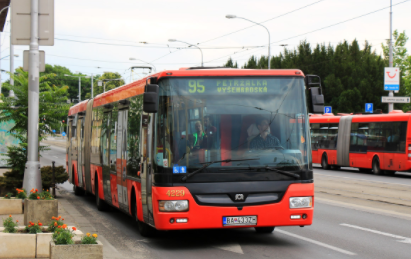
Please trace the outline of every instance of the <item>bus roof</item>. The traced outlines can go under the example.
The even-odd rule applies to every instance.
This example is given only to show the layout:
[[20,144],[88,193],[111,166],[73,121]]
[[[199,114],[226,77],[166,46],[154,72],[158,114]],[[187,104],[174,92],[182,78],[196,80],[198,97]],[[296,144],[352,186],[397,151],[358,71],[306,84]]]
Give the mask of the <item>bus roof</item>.
[[396,121],[406,121],[411,117],[411,113],[405,113],[400,110],[395,110],[391,112],[386,114],[380,114],[358,115],[342,114],[338,115],[328,114],[319,115],[321,114],[310,115],[310,123],[338,123],[342,116],[352,116],[352,122],[373,122]]
[[[274,69],[270,70],[248,69],[213,68],[204,68],[201,67],[197,68],[182,68],[178,70],[166,70],[124,85],[98,95],[94,98],[93,107],[97,107],[134,96],[143,94],[147,78],[156,77],[159,79],[166,77],[193,77],[206,76],[204,77],[213,76],[298,76],[305,77],[302,71],[298,69]],[[69,116],[86,110],[88,99],[71,107],[69,111]]]

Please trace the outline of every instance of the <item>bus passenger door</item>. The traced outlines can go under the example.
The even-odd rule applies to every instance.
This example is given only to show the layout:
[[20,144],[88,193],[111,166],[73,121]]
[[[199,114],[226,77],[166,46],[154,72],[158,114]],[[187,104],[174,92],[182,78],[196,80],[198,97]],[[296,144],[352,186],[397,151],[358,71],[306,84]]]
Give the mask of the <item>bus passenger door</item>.
[[141,142],[142,165],[141,176],[141,194],[143,210],[143,218],[146,223],[153,223],[152,212],[151,185],[151,169],[152,165],[151,162],[152,154],[151,156],[152,147],[151,149],[152,141],[152,120],[153,116],[151,114],[143,113],[142,119]]
[[71,183],[73,182],[72,175],[72,146],[71,142],[72,128],[72,120],[70,120],[68,121],[67,140],[67,172],[69,176],[69,182]]
[[118,118],[117,141],[117,162],[116,166],[117,178],[117,186],[119,205],[122,210],[128,211],[128,198],[126,176],[126,172],[127,150],[127,126],[128,110],[120,110],[118,114]]
[[83,117],[79,117],[77,123],[77,149],[78,153],[77,166],[77,173],[78,185],[79,187],[83,187],[83,183],[82,166],[83,163],[82,158],[82,152],[83,132]]

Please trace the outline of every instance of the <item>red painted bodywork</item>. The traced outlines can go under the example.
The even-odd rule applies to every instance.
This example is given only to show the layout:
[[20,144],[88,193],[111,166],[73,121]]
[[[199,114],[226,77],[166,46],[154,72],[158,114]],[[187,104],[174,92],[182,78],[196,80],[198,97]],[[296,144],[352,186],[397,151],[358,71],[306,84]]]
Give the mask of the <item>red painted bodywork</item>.
[[[411,113],[404,113],[401,111],[394,110],[388,114],[368,115],[354,115],[352,119],[352,123],[371,122],[390,122],[407,121],[408,123],[406,142],[404,153],[392,153],[371,151],[366,153],[349,153],[350,166],[358,168],[372,169],[372,162],[374,157],[378,157],[380,162],[380,167],[382,170],[403,171],[409,171],[411,168],[411,160],[408,159],[407,147],[411,144]],[[322,154],[326,153],[328,157],[328,163],[331,165],[337,165],[337,150],[321,149],[311,151],[313,163],[321,163]],[[341,116],[335,116],[331,114],[326,114],[322,115],[314,115],[310,117],[310,123],[339,123]]]
[[[258,217],[258,226],[294,226],[311,225],[313,217],[313,208],[303,209],[289,209],[289,197],[302,196],[314,196],[314,185],[310,183],[305,184],[294,184],[290,185],[281,202],[267,205],[246,206],[240,211],[235,207],[200,206],[195,201],[186,187],[152,187],[152,196],[155,226],[158,229],[187,229],[210,228],[222,228],[222,216],[234,216],[249,215]],[[227,77],[234,76],[295,76],[304,77],[303,71],[294,69],[286,70],[259,70],[237,69],[205,69],[195,70],[179,69],[181,70],[164,71],[150,76],[159,79],[166,77],[196,77],[223,76]],[[94,98],[93,107],[97,107],[131,97],[143,94],[147,80],[146,78],[127,84],[104,93],[100,94]],[[175,213],[158,212],[158,200],[175,200],[175,197],[170,197],[166,196],[167,190],[185,190],[185,196],[180,198],[189,200],[190,208],[189,212]],[[128,192],[129,210],[129,214],[132,214],[131,196],[134,192],[137,205],[137,216],[140,221],[144,221],[143,216],[141,192],[141,183],[127,178],[126,183]],[[90,174],[92,193],[95,194],[95,177],[98,177],[99,191],[98,196],[104,201],[104,194],[102,172],[102,167],[90,164]],[[121,180],[121,167],[115,175],[111,175],[112,206],[119,207],[117,193],[117,185]],[[88,99],[71,107],[68,114],[69,116],[73,116],[80,112],[86,111]],[[176,218],[181,217],[185,217],[189,219],[188,223],[178,223],[170,224],[169,221],[172,217]],[[308,215],[307,219],[291,220],[290,216],[304,213]],[[78,187],[77,174],[77,161],[71,161],[75,170],[75,177],[74,184]],[[222,143],[222,148],[231,146],[231,141],[228,135]],[[231,119],[228,115],[226,123],[221,127],[231,128]],[[230,158],[231,154],[223,152],[222,159]],[[86,186],[85,181],[85,174],[83,174],[84,186]],[[68,161],[68,154],[65,159]]]
[[[311,225],[313,218],[313,211],[314,207],[301,209],[289,209],[289,197],[314,196],[314,183],[310,184],[291,184],[280,202],[272,204],[251,206],[244,206],[242,210],[238,210],[237,207],[203,206],[197,204],[187,188],[183,187],[152,187],[153,197],[153,206],[155,227],[160,230],[193,229],[218,228],[223,228],[222,221],[224,216],[257,216],[257,227],[272,226],[296,226]],[[189,204],[189,211],[185,212],[160,212],[158,208],[158,203],[162,200],[188,200]],[[185,197],[170,197],[166,194],[168,190],[184,190]],[[188,223],[170,223],[171,218],[175,219],[180,218],[188,218]],[[308,218],[295,220],[290,219],[290,215],[301,215],[306,214]],[[236,228],[245,226],[235,226]]]

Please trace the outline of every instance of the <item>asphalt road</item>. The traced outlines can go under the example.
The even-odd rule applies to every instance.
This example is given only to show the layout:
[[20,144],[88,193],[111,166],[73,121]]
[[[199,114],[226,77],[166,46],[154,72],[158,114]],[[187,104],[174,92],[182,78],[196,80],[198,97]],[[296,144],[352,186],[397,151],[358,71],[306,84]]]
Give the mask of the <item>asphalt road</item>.
[[[408,200],[397,196],[403,193],[408,195],[408,188],[411,184],[411,173],[391,176],[382,176],[360,173],[356,169],[344,168],[338,171],[315,169],[315,180],[321,190],[327,187],[342,194],[316,190],[314,221],[312,226],[302,228],[296,227],[286,227],[276,228],[272,234],[256,234],[253,228],[222,230],[206,230],[161,232],[149,239],[141,237],[132,219],[126,215],[114,209],[107,212],[100,212],[95,208],[93,196],[75,197],[70,184],[59,185],[62,194],[60,198],[68,213],[72,215],[73,221],[86,231],[92,230],[98,233],[105,246],[104,250],[105,258],[254,258],[411,258],[411,215],[402,210],[410,208],[405,204]],[[65,148],[52,147],[52,150],[44,152],[41,163],[49,165],[53,159],[59,165],[65,165]],[[387,190],[384,196],[396,202],[386,203],[380,199],[371,200],[360,196],[371,194],[376,191],[380,192]],[[357,195],[349,186],[364,186],[362,195]]]

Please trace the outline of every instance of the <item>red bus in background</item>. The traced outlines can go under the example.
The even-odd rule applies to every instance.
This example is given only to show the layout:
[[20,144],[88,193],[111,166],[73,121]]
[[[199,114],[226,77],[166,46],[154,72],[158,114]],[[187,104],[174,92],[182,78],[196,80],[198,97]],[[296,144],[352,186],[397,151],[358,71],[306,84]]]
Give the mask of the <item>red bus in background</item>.
[[398,171],[409,171],[411,168],[411,127],[408,127],[411,119],[411,113],[404,113],[398,109],[386,114],[349,115],[337,116],[330,114],[319,115],[315,114],[310,116],[312,155],[313,163],[319,163],[325,169],[345,167],[353,167],[357,168],[362,172],[372,172],[379,175],[391,175]]
[[[255,227],[256,231],[262,233],[272,232],[275,226],[303,226],[312,224],[314,191],[307,106],[312,107],[310,112],[322,111],[323,99],[319,83],[313,83],[318,76],[305,75],[299,70],[253,70],[189,68],[177,70],[164,71],[109,91],[71,107],[68,114],[67,155],[67,171],[76,195],[80,195],[85,191],[95,195],[98,209],[103,211],[107,205],[113,206],[135,218],[142,236],[149,236],[153,229],[164,230],[246,227]],[[264,134],[266,142],[260,140]]]

